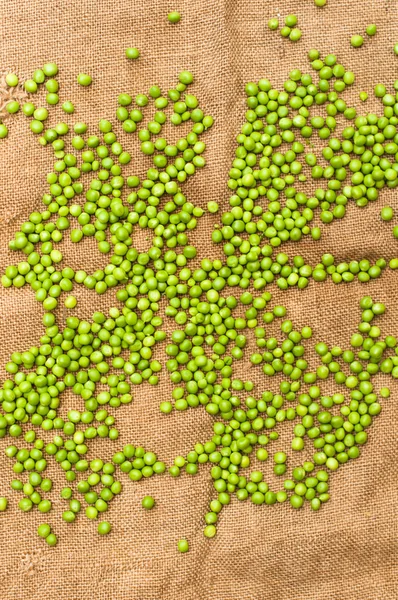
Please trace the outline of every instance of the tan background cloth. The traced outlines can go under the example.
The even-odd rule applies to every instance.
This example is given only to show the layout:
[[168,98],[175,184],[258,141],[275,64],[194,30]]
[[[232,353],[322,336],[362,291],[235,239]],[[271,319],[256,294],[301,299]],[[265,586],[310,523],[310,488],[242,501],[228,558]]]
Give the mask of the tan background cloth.
[[[9,497],[9,509],[0,515],[0,598],[14,600],[103,600],[107,599],[136,600],[394,600],[398,597],[397,552],[397,402],[398,386],[391,384],[392,394],[370,430],[369,440],[360,459],[342,467],[331,479],[331,501],[315,514],[308,507],[298,512],[288,506],[258,507],[235,500],[222,513],[215,540],[203,538],[203,517],[213,493],[207,466],[196,477],[158,478],[134,484],[124,475],[125,488],[105,516],[113,523],[113,532],[105,540],[96,534],[96,524],[81,514],[74,525],[63,524],[60,514],[67,504],[58,497],[65,477],[51,466],[54,477],[53,511],[44,517],[37,510],[25,515],[16,507],[20,496],[9,489],[13,463],[3,455],[9,440],[0,440],[1,473],[0,494]],[[195,73],[193,92],[197,94],[204,110],[217,118],[214,128],[205,135],[207,168],[183,185],[188,198],[205,207],[209,200],[217,200],[224,210],[228,205],[227,177],[245,110],[244,83],[267,76],[279,89],[293,67],[309,70],[306,52],[313,46],[325,53],[336,52],[340,61],[357,75],[355,88],[346,95],[360,105],[358,93],[366,89],[371,97],[360,109],[382,111],[370,94],[375,83],[385,83],[391,91],[398,64],[392,45],[398,41],[398,3],[394,0],[329,0],[326,9],[316,8],[311,0],[176,0],[114,0],[28,1],[4,0],[0,5],[0,69],[5,73],[12,69],[26,77],[48,60],[56,61],[60,67],[61,100],[72,99],[78,109],[73,118],[58,113],[58,119],[87,121],[93,126],[103,117],[114,119],[117,95],[122,92],[140,93],[156,82],[166,91],[175,84],[179,71],[187,67]],[[295,326],[312,325],[315,341],[330,341],[346,347],[359,319],[358,299],[367,292],[388,305],[388,312],[380,321],[386,333],[398,335],[397,272],[390,271],[368,285],[312,284],[304,291],[281,292],[272,287],[275,302],[287,305]],[[5,250],[19,223],[42,206],[40,198],[46,190],[45,175],[54,164],[50,149],[41,149],[22,115],[9,119],[9,138],[0,142],[0,234],[1,268],[22,258]],[[90,456],[108,458],[127,441],[145,446],[166,460],[190,450],[197,441],[210,438],[212,419],[201,409],[165,417],[158,412],[159,398],[168,399],[171,389],[166,376],[159,388],[139,387],[133,404],[116,411],[120,434],[119,442],[94,442]],[[298,252],[315,265],[323,252],[333,252],[338,260],[398,256],[397,242],[390,232],[394,223],[381,223],[379,209],[389,203],[398,212],[397,191],[383,190],[379,201],[363,210],[349,205],[347,217],[326,228],[320,243],[307,240],[286,249],[291,256]],[[40,340],[42,310],[29,287],[0,291],[0,362],[3,366],[12,351],[26,349]],[[97,252],[92,238],[75,248],[65,243],[65,264],[91,270],[106,263]],[[303,39],[295,45],[265,27],[268,19],[280,14],[280,20],[292,11],[298,15]],[[76,286],[77,315],[88,317],[94,310],[114,305],[113,291],[101,298]],[[210,246],[210,230],[220,217],[205,215],[192,238],[205,257],[221,254]],[[124,144],[134,157],[128,172],[142,176],[150,161],[142,158],[134,135]],[[60,539],[57,548],[51,549],[35,534],[38,524],[48,520]],[[379,33],[359,50],[350,47],[349,38],[375,22]],[[150,492],[157,499],[157,507],[148,513],[140,507],[141,498]],[[75,83],[79,71],[93,75],[93,86],[84,90]],[[126,61],[124,51],[127,46],[138,46],[142,55],[139,61]],[[176,9],[183,15],[179,26],[167,23],[167,11]],[[186,536],[191,544],[187,555],[177,553],[177,539]],[[268,385],[257,368],[248,373],[264,390]],[[278,488],[266,463],[265,472],[273,490]],[[60,414],[75,405],[79,401],[66,399]],[[392,381],[386,376],[377,378],[379,387]],[[272,451],[284,449],[282,443],[273,443]]]

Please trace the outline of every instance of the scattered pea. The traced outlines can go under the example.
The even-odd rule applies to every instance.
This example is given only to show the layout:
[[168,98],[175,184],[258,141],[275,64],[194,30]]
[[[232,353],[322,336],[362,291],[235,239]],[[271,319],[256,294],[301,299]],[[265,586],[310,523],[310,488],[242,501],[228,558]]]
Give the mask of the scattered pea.
[[89,86],[92,82],[92,80],[91,76],[83,73],[81,73],[80,75],[79,73],[77,80],[78,84],[84,87],[85,87]]
[[56,535],[52,533],[51,533],[45,538],[47,543],[50,547],[53,547],[57,545],[57,540],[58,542]]
[[276,18],[271,18],[268,22],[268,28],[271,30],[277,30],[279,26],[279,20]]
[[362,36],[360,35],[353,35],[350,40],[351,44],[354,48],[358,48],[362,46],[364,41]]
[[296,15],[292,14],[289,14],[285,19],[285,26],[289,27],[291,28],[296,26],[298,22],[298,19]]
[[[226,258],[213,260],[197,254],[188,237],[205,211],[185,198],[183,183],[205,164],[205,144],[199,136],[214,124],[200,107],[198,98],[186,89],[194,80],[192,72],[182,71],[174,88],[163,93],[158,84],[134,98],[127,92],[120,93],[115,118],[125,133],[138,135],[142,152],[152,164],[143,181],[123,170],[133,159],[118,137],[113,122],[103,118],[91,136],[85,123],[46,125],[51,107],[59,102],[56,64],[48,63],[23,85],[30,94],[46,81],[48,110],[28,101],[21,107],[40,143],[53,149],[55,161],[48,178],[43,211],[33,211],[10,242],[10,250],[22,252],[22,261],[4,269],[2,286],[19,288],[28,283],[44,307],[43,334],[38,345],[11,355],[1,393],[0,431],[14,439],[4,452],[15,463],[12,489],[25,495],[19,501],[20,510],[47,512],[53,507],[44,494],[52,489],[52,481],[44,475],[48,460],[55,460],[65,475],[63,520],[71,524],[82,515],[96,521],[122,489],[120,471],[135,483],[154,475],[191,476],[208,467],[216,494],[204,518],[204,536],[215,537],[219,514],[235,494],[239,501],[250,499],[256,507],[289,502],[296,510],[308,503],[315,512],[329,499],[329,475],[348,461],[357,458],[367,440],[367,429],[381,410],[371,379],[379,371],[395,377],[397,338],[382,335],[376,319],[385,312],[385,305],[365,295],[360,302],[361,320],[347,350],[316,341],[317,367],[309,369],[306,351],[314,332],[307,326],[297,330],[283,305],[271,304],[271,294],[263,289],[272,284],[282,290],[331,280],[336,285],[376,280],[388,266],[385,259],[341,261],[325,252],[314,266],[306,263],[304,256],[286,254],[279,246],[310,236],[316,241],[322,236],[314,215],[325,225],[344,217],[347,203],[363,207],[376,200],[382,186],[396,187],[395,97],[380,83],[373,90],[384,106],[384,117],[358,116],[339,94],[356,79],[331,53],[324,57],[314,48],[307,55],[320,80],[293,68],[280,92],[266,79],[245,84],[247,108],[227,184],[231,192],[228,209],[221,213],[212,233],[213,244],[220,244]],[[114,409],[132,402],[135,385],[158,385],[161,374],[169,376],[172,394],[159,405],[165,420],[175,411],[203,410],[214,418],[212,438],[198,444],[185,456],[177,456],[169,469],[153,452],[128,443],[108,461],[88,459],[91,438],[119,439]],[[68,314],[63,327],[56,311],[66,292],[65,307],[76,308],[75,284],[101,295],[114,287],[118,306],[83,319]],[[91,273],[67,266],[59,244],[67,235],[74,244],[90,236],[107,264]],[[265,390],[258,394],[253,381],[237,378],[233,367],[246,355],[265,378],[281,374],[279,393]],[[300,465],[281,449],[278,424],[291,421],[293,456],[305,449],[313,455]],[[271,490],[261,471],[249,469],[253,455],[261,463],[273,458],[273,469],[280,482],[279,490]],[[190,131],[171,145],[162,136],[162,127],[169,118],[173,126],[189,122]],[[280,34],[296,42],[301,38],[297,16],[288,14]],[[80,407],[58,414],[62,393],[67,389],[82,400]],[[153,240],[146,252],[135,249],[135,231],[145,229]],[[32,431],[22,432],[21,422],[53,433],[47,444]],[[49,525],[41,524],[37,533],[51,545],[58,543]],[[298,185],[310,178],[321,183],[309,196]],[[156,357],[156,344],[165,342],[165,367]],[[338,391],[328,396],[323,389],[324,380],[335,381]],[[112,530],[109,521],[98,523],[98,533],[105,536]],[[154,498],[146,495],[140,504],[149,511],[155,504]],[[219,213],[219,203],[210,200],[206,207],[211,214]],[[381,219],[393,220],[393,208],[383,207]],[[85,188],[80,179],[83,173],[92,173],[91,184]],[[274,321],[282,335],[272,337],[267,328]],[[340,135],[336,133],[339,115],[348,122]],[[167,335],[164,320],[173,319],[177,327]],[[91,85],[91,76],[79,74],[79,85]],[[11,115],[19,110],[19,102],[11,101],[7,109]],[[126,58],[137,59],[140,51],[128,47]],[[314,135],[322,142],[321,152],[308,140]],[[61,105],[66,114],[74,114],[72,102]],[[353,35],[352,46],[361,47],[364,38]],[[177,543],[179,552],[189,551],[184,538]],[[177,24],[181,15],[170,12],[169,21]],[[278,29],[278,19],[269,20],[269,29]],[[380,398],[389,398],[389,388],[381,388]],[[398,268],[398,259],[390,259],[390,269]],[[16,446],[21,435],[28,449]],[[374,35],[376,26],[368,26],[367,35]],[[153,118],[145,116],[153,105]],[[0,138],[8,131],[0,125]],[[71,133],[71,152],[66,144]],[[317,7],[327,2],[315,0]]]
[[51,528],[49,524],[44,523],[39,526],[37,531],[39,536],[45,539],[49,536],[51,532]]
[[101,535],[105,535],[109,534],[112,528],[111,524],[110,523],[106,521],[103,521],[99,523],[98,528],[98,533]]
[[383,221],[390,221],[393,219],[394,213],[393,209],[389,206],[386,206],[381,209],[380,215]]
[[219,209],[219,207],[218,203],[214,201],[210,201],[207,205],[208,211],[213,214],[217,213]]
[[178,546],[178,550],[180,553],[184,553],[188,552],[189,548],[189,545],[187,540],[185,539],[181,539],[180,541],[179,539],[177,546]]
[[173,12],[168,13],[168,18],[169,22],[174,24],[178,23],[181,19],[181,17],[180,13],[176,11],[171,11]]
[[75,308],[77,304],[77,300],[75,296],[68,296],[65,300],[65,307],[71,309]]
[[298,41],[300,40],[302,35],[301,30],[297,28],[293,28],[290,33],[289,35],[289,39],[294,42]]
[[128,59],[132,59],[134,60],[139,58],[140,54],[139,50],[137,48],[133,47],[128,47],[125,52],[126,56]]
[[8,73],[5,78],[6,84],[10,87],[15,87],[18,85],[19,81],[19,79],[17,75],[12,73]]
[[146,509],[146,510],[150,510],[154,507],[155,503],[155,501],[153,497],[149,496],[145,496],[142,500],[142,507]]

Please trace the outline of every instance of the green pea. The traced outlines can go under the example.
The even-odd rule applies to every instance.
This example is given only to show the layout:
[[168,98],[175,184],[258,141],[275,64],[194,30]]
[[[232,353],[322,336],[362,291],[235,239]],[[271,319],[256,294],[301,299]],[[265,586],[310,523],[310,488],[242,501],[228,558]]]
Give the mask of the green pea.
[[204,530],[204,536],[208,538],[213,538],[216,534],[217,531],[215,526],[213,525],[207,525]]
[[278,29],[279,25],[279,21],[277,18],[273,18],[268,21],[268,26],[270,30],[274,30]]
[[301,30],[297,28],[292,28],[289,34],[289,38],[292,42],[296,42],[300,40],[302,35],[302,34]]
[[55,534],[51,533],[45,538],[48,545],[52,547],[56,546],[57,544],[57,538]]
[[179,22],[181,18],[181,14],[176,11],[171,11],[173,12],[168,13],[168,18],[169,22],[175,24]]
[[358,48],[362,46],[364,41],[362,36],[358,35],[353,35],[350,40],[351,45],[355,48]]
[[51,528],[49,524],[44,523],[44,524],[39,525],[38,529],[37,531],[39,536],[45,539],[49,536],[51,532]]
[[377,30],[377,28],[375,24],[371,24],[366,27],[366,32],[368,36],[373,36],[376,34]]
[[145,496],[142,500],[142,507],[146,509],[146,510],[150,510],[154,507],[155,503],[155,501],[153,497],[149,496]]
[[189,545],[187,540],[185,539],[180,539],[178,542],[177,546],[178,550],[180,553],[184,553],[188,552],[189,548]]
[[97,529],[99,534],[101,535],[105,535],[109,534],[112,528],[111,524],[110,523],[106,521],[103,521],[98,524],[98,528]]
[[78,84],[84,87],[91,85],[92,81],[92,79],[90,75],[82,73],[80,73],[77,78],[77,80]]
[[75,308],[76,304],[77,304],[77,300],[75,296],[68,296],[65,300],[65,307],[70,309]]
[[130,59],[135,60],[139,58],[140,54],[139,50],[137,48],[133,47],[130,47],[126,49],[125,53],[127,58]]
[[18,85],[19,81],[19,79],[17,75],[12,73],[8,73],[5,77],[6,84],[10,87],[15,87]]

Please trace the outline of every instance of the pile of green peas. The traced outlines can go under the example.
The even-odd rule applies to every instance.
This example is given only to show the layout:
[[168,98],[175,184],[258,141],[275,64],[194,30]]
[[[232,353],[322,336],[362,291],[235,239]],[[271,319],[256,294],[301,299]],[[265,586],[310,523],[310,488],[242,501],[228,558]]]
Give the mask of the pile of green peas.
[[[250,498],[255,505],[290,502],[294,509],[308,504],[316,511],[329,499],[329,475],[347,461],[358,457],[369,427],[381,409],[370,378],[380,371],[398,377],[397,341],[395,337],[380,338],[380,329],[371,322],[386,308],[367,296],[361,299],[362,320],[347,351],[319,342],[314,348],[322,363],[311,373],[304,353],[313,330],[307,326],[296,332],[284,306],[267,307],[272,295],[262,289],[272,283],[282,290],[307,287],[310,281],[367,282],[380,276],[387,265],[385,259],[338,262],[327,252],[316,266],[308,265],[301,255],[290,257],[277,249],[283,243],[300,241],[306,234],[319,241],[322,229],[313,223],[317,213],[323,225],[344,217],[350,199],[360,207],[378,199],[379,189],[398,186],[398,99],[379,83],[374,89],[384,106],[384,116],[358,117],[339,95],[356,79],[331,54],[321,60],[318,50],[310,50],[309,57],[320,82],[294,69],[280,93],[265,79],[246,85],[248,109],[229,176],[230,210],[223,213],[211,236],[214,243],[222,243],[226,260],[199,259],[188,237],[205,211],[187,200],[181,186],[204,165],[205,144],[200,138],[214,123],[200,108],[197,97],[186,92],[194,77],[187,70],[180,73],[178,84],[164,95],[156,84],[144,95],[119,94],[115,126],[106,119],[99,120],[99,135],[89,135],[85,122],[49,124],[52,105],[59,103],[58,66],[48,62],[23,84],[28,95],[45,85],[48,108],[12,101],[7,109],[13,115],[21,109],[42,146],[52,148],[56,162],[47,177],[48,192],[43,195],[44,211],[34,211],[11,240],[9,248],[24,253],[25,260],[7,267],[1,281],[4,287],[30,285],[44,309],[41,343],[24,352],[14,352],[5,368],[9,376],[0,390],[0,437],[24,438],[31,449],[8,446],[5,455],[15,460],[14,473],[27,473],[27,480],[12,480],[11,488],[24,494],[18,506],[23,511],[49,512],[53,504],[40,494],[52,490],[52,481],[42,476],[50,456],[64,472],[67,484],[60,495],[69,504],[62,516],[67,523],[74,522],[85,504],[85,516],[95,521],[123,489],[116,476],[117,469],[134,481],[165,473],[174,477],[198,474],[200,464],[210,463],[215,497],[205,517],[204,536],[214,538],[219,514],[234,493],[240,501]],[[177,456],[169,469],[154,453],[129,443],[109,461],[86,459],[92,438],[119,439],[112,410],[133,401],[133,385],[158,385],[163,362],[174,386],[171,398],[159,403],[163,415],[202,406],[216,419],[211,440],[197,444],[187,456]],[[122,307],[94,313],[89,321],[68,315],[63,328],[56,318],[62,293],[71,294],[76,283],[101,295],[113,288]],[[293,422],[292,452],[315,450],[301,465],[291,468],[289,454],[279,447],[273,454],[273,471],[277,478],[291,472],[279,491],[272,492],[258,469],[244,476],[240,470],[250,468],[252,455],[261,463],[269,458],[268,443],[279,441],[278,424],[287,421]],[[91,273],[61,265],[65,257],[57,247],[68,231],[73,244],[92,236],[100,253],[110,256],[108,265]],[[246,357],[253,329],[256,350],[249,353],[250,369],[260,369],[265,377],[282,377],[278,393],[255,390],[255,383],[234,376],[235,362]],[[117,128],[138,135],[141,152],[153,162],[144,179],[124,173],[133,158],[117,139]],[[171,144],[161,134],[166,121],[176,126],[191,122],[190,132]],[[64,419],[58,415],[62,394],[69,390],[85,408],[70,410]],[[149,248],[142,252],[133,247],[134,225],[149,232]],[[310,198],[295,187],[308,179],[327,182],[326,189],[318,188]],[[300,158],[315,129],[320,143],[329,140],[318,156],[313,151]],[[320,382],[332,377],[345,393],[322,394]],[[24,427],[27,423],[56,434],[48,444]],[[38,532],[51,547],[58,542],[49,525],[42,524]],[[341,140],[333,136],[339,114],[353,123],[343,129]],[[165,361],[155,359],[155,346],[165,342]],[[281,339],[266,330],[280,319]],[[100,536],[112,531],[109,521],[98,523]],[[92,83],[90,75],[80,74],[77,81],[86,88]],[[152,509],[156,502],[149,495],[142,500],[143,509]],[[385,206],[380,217],[391,222],[395,213]],[[76,111],[68,99],[61,107],[68,116]],[[179,326],[168,337],[165,319]],[[64,306],[75,309],[76,298],[69,294]],[[152,103],[156,112],[148,121],[143,117]],[[18,86],[18,77],[8,74],[7,85]],[[127,58],[139,58],[138,49],[127,49]],[[217,214],[219,204],[210,201],[207,211]],[[326,106],[326,115],[313,114],[313,108]],[[287,28],[297,25],[297,17],[289,15]],[[184,538],[177,545],[182,553],[189,549]],[[388,397],[389,388],[382,388],[379,396]],[[398,268],[398,259],[391,259],[390,268]],[[0,124],[0,138],[9,132]],[[83,182],[86,175],[92,178],[87,188]],[[282,153],[283,143],[291,148]]]
[[[179,370],[172,370],[171,379],[179,384],[173,391],[174,404],[162,402],[161,411],[168,413],[175,409],[180,411],[203,405],[208,413],[223,420],[214,422],[214,436],[204,443],[199,443],[185,456],[177,456],[169,470],[170,475],[177,478],[183,470],[190,475],[198,474],[200,465],[208,463],[217,497],[210,502],[209,511],[205,516],[204,536],[214,538],[219,513],[231,500],[233,493],[240,500],[250,499],[256,505],[271,505],[289,500],[292,507],[298,509],[307,502],[315,512],[329,499],[329,474],[350,460],[358,458],[368,438],[367,430],[381,410],[379,398],[389,398],[390,390],[385,387],[377,394],[371,380],[379,372],[398,378],[397,338],[389,335],[382,339],[380,328],[374,324],[374,318],[385,313],[385,306],[365,295],[359,304],[362,311],[358,332],[351,336],[351,348],[347,350],[321,342],[315,345],[315,351],[321,362],[315,371],[311,372],[305,359],[306,343],[313,336],[310,326],[295,332],[292,322],[286,318],[286,308],[280,305],[263,312],[263,321],[268,327],[276,319],[283,319],[280,328],[285,339],[280,343],[275,336],[267,337],[263,327],[257,327],[254,319],[248,327],[254,328],[258,352],[251,355],[252,366],[261,365],[265,377],[281,376],[279,393],[264,391],[258,400],[252,394],[254,383],[232,378],[231,364],[241,356],[231,351],[231,357],[221,359],[219,349],[209,357],[195,351],[206,346],[192,345]],[[249,468],[253,459],[260,463],[269,460],[269,443],[279,441],[278,425],[287,421],[292,423],[291,456],[279,449],[273,455],[273,472],[278,477],[285,475],[296,452],[311,452],[303,464],[291,469],[292,476],[285,480],[279,491],[271,491],[269,484],[263,481],[263,472],[256,470],[245,476],[241,470]],[[330,396],[322,393],[322,383],[332,377],[340,390]],[[195,340],[189,322],[183,335],[174,338],[180,350],[186,339]],[[245,293],[240,302],[256,304],[249,293]],[[249,393],[244,400],[240,397]],[[241,346],[247,341],[242,339]]]
[[[110,463],[97,459],[87,461],[85,455],[88,450],[83,430],[76,430],[71,440],[58,434],[54,437],[52,442],[45,444],[43,440],[37,439],[34,431],[27,431],[23,439],[33,446],[30,450],[23,448],[18,449],[15,445],[5,448],[6,457],[14,459],[13,472],[21,476],[26,472],[27,478],[25,482],[15,478],[10,484],[12,491],[22,492],[24,496],[18,503],[19,510],[29,512],[36,506],[41,513],[51,512],[52,502],[42,498],[41,492],[51,492],[53,485],[52,479],[41,476],[47,467],[47,461],[42,455],[52,456],[65,472],[67,487],[62,488],[60,495],[62,499],[68,502],[68,509],[63,512],[62,517],[65,522],[73,524],[85,504],[85,516],[91,520],[96,520],[102,513],[106,512],[112,499],[122,491],[122,483],[115,478],[117,468],[123,473],[128,473],[131,480],[135,481],[164,473],[167,465],[157,459],[156,454],[130,444],[124,446],[122,451],[115,453]],[[51,547],[57,544],[56,536],[51,536],[46,523],[39,527],[38,534],[45,539]],[[147,497],[143,503],[144,508],[152,508],[151,497]],[[82,501],[73,496],[79,495],[83,496]],[[3,510],[8,506],[6,501]]]
[[[384,109],[383,117],[372,114],[358,116],[356,110],[347,106],[340,94],[356,80],[354,74],[339,63],[332,53],[321,60],[318,50],[310,50],[308,54],[312,69],[318,73],[319,81],[297,69],[291,71],[282,91],[275,90],[267,79],[246,85],[247,105],[246,120],[237,138],[238,145],[229,175],[228,188],[234,193],[229,199],[231,210],[222,214],[221,224],[216,225],[211,238],[216,243],[223,243],[226,256],[262,254],[261,240],[265,239],[273,248],[289,241],[298,241],[309,233],[315,241],[321,238],[321,227],[312,225],[317,213],[324,225],[344,217],[350,200],[360,207],[378,199],[380,190],[385,187],[394,188],[398,185],[398,80],[394,84],[394,92],[390,93],[384,85],[378,83],[374,89],[375,96],[380,99]],[[310,178],[316,183],[326,182],[326,189],[319,187],[312,196],[298,190],[298,184]],[[315,133],[318,139],[317,148],[326,140],[327,144],[318,152],[306,152],[306,146]],[[343,118],[349,122],[343,130],[340,138],[333,136],[336,126]],[[325,114],[320,115],[321,107]]]
[[[123,171],[131,161],[131,156],[116,139],[115,127],[105,118],[99,121],[100,136],[83,137],[89,127],[78,121],[73,127],[74,136],[68,141],[71,125],[62,122],[45,130],[46,121],[52,116],[48,110],[27,102],[22,107],[22,112],[31,119],[31,128],[43,146],[52,146],[56,160],[53,172],[47,175],[49,190],[42,198],[46,210],[33,212],[10,243],[10,249],[21,251],[26,255],[26,260],[8,268],[2,278],[3,287],[21,287],[28,282],[47,312],[57,308],[60,294],[72,291],[76,282],[101,294],[121,283],[136,282],[142,287],[143,279],[151,279],[150,296],[158,298],[165,289],[168,276],[175,274],[175,266],[183,266],[196,255],[196,250],[188,244],[188,233],[195,228],[204,210],[188,202],[180,187],[196,170],[205,167],[205,144],[199,138],[213,123],[212,117],[204,114],[195,95],[184,93],[193,80],[191,72],[182,71],[177,86],[163,96],[159,86],[152,86],[147,94],[139,94],[134,98],[126,92],[119,95],[116,113],[117,126],[127,133],[137,132],[143,154],[151,158],[153,165],[142,182],[136,175],[125,176]],[[82,270],[75,271],[69,267],[58,268],[64,257],[56,246],[70,229],[70,240],[76,243],[86,236],[95,238],[100,253],[111,254],[109,265],[90,274]],[[59,67],[51,63],[38,70],[31,81],[25,82],[25,90],[33,95],[45,80],[47,89],[57,87],[56,75]],[[191,121],[192,129],[174,144],[161,137],[162,126],[168,121],[175,126]],[[153,231],[152,245],[147,252],[138,252],[132,245],[133,225]],[[154,104],[155,111],[151,120],[144,124],[145,108],[150,102]],[[87,190],[80,180],[87,173],[95,174]],[[119,290],[119,300],[126,301],[130,290]],[[74,308],[77,300],[71,295],[66,302],[67,307]],[[84,193],[86,201],[82,207],[78,197]],[[154,272],[147,265],[153,262]],[[74,220],[78,226],[73,228]]]
[[[291,42],[296,42],[300,40],[302,35],[301,30],[297,26],[298,22],[298,18],[295,14],[291,14],[286,16],[284,24],[280,31],[280,35],[285,38],[289,38]],[[270,30],[277,30],[279,26],[279,22],[278,18],[271,18],[268,22],[268,26]]]

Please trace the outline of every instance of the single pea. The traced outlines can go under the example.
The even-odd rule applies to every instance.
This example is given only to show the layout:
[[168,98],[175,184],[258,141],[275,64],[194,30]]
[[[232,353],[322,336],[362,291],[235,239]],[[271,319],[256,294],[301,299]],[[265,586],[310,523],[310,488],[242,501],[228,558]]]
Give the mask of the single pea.
[[51,533],[46,537],[46,541],[48,545],[52,547],[56,546],[57,542],[57,538],[55,534]]
[[59,100],[59,98],[58,94],[54,93],[48,93],[46,96],[46,102],[50,105],[54,105],[58,104]]
[[46,538],[49,536],[51,532],[51,528],[49,524],[45,523],[40,525],[39,526],[37,531],[39,536],[45,539]]
[[204,532],[205,537],[209,538],[213,538],[216,534],[217,531],[215,526],[213,525],[209,525],[205,527]]
[[397,56],[398,55],[398,43],[394,45],[394,52]]
[[105,521],[98,523],[98,527],[97,529],[99,534],[101,535],[105,535],[109,534],[112,528],[111,524],[109,522]]
[[130,47],[126,49],[125,53],[127,58],[130,59],[134,60],[139,58],[140,54],[139,50],[137,48],[133,47]]
[[42,500],[38,505],[38,509],[40,512],[45,513],[50,511],[52,506],[50,501],[48,500]]
[[382,84],[377,84],[374,89],[374,92],[376,97],[381,98],[386,95],[386,89],[384,85]]
[[394,270],[397,269],[398,269],[398,259],[396,258],[392,258],[389,263],[389,267]]
[[0,123],[0,139],[4,139],[8,134],[8,130],[6,126],[4,124]]
[[171,413],[173,409],[173,404],[172,406],[171,402],[165,401],[160,404],[160,411],[165,414],[167,414]]
[[41,84],[44,83],[46,77],[44,71],[41,69],[36,69],[33,74],[32,78],[37,84]]
[[9,114],[14,114],[18,112],[20,108],[20,106],[19,102],[15,101],[11,101],[6,104],[6,109]]
[[291,28],[296,26],[298,21],[297,15],[291,14],[285,18],[285,25]]
[[361,92],[360,92],[359,96],[361,100],[361,101],[365,102],[368,98],[368,96],[367,92],[363,91]]
[[77,80],[78,84],[84,87],[85,87],[89,86],[92,82],[92,80],[91,76],[87,74],[82,73],[78,75]]
[[315,6],[319,7],[323,7],[327,4],[327,0],[314,0]]
[[290,33],[289,35],[289,39],[293,42],[299,41],[301,38],[302,34],[301,30],[297,28],[293,28]]
[[5,78],[6,84],[10,87],[15,87],[18,85],[19,81],[19,79],[17,75],[12,73],[8,73]]
[[217,202],[213,201],[209,201],[207,205],[208,211],[213,214],[217,213],[219,209],[219,206]]
[[76,516],[74,512],[70,510],[63,512],[62,517],[65,522],[70,523],[74,522],[76,518]]
[[393,229],[393,234],[394,238],[398,239],[398,226],[395,226]]
[[360,35],[353,35],[351,38],[350,42],[353,48],[358,48],[362,46],[364,41],[362,36]]
[[74,296],[71,295],[66,298],[64,303],[66,308],[71,309],[75,308],[77,304],[77,300],[75,296]]
[[62,108],[65,113],[69,114],[73,114],[75,109],[73,103],[69,101],[66,101],[62,104]]
[[31,93],[35,93],[37,90],[37,83],[33,80],[26,80],[24,84],[24,88],[26,92]]
[[169,22],[175,24],[179,22],[181,18],[181,17],[180,13],[176,11],[171,11],[173,12],[168,13],[168,18]]
[[279,20],[276,18],[271,18],[268,22],[268,27],[270,30],[274,30],[278,29],[279,24]]
[[52,77],[56,76],[58,72],[58,68],[56,64],[54,63],[48,63],[44,64],[42,69],[46,77]]
[[276,452],[274,456],[274,462],[277,464],[283,464],[286,462],[287,458],[286,454],[283,452]]
[[376,34],[377,30],[377,28],[375,24],[371,24],[367,26],[366,31],[367,35],[369,36],[373,36]]
[[385,221],[391,221],[394,215],[394,212],[391,206],[386,206],[382,208],[380,214],[382,220]]
[[149,496],[145,496],[142,500],[142,507],[148,510],[150,510],[154,507],[155,503],[155,501],[153,497]]
[[302,507],[304,502],[303,497],[295,494],[293,494],[290,498],[290,502],[292,507],[296,509],[298,509]]
[[5,511],[7,508],[8,501],[6,497],[0,497],[0,511]]
[[191,84],[193,81],[193,76],[191,72],[187,71],[182,71],[179,75],[179,80],[181,84],[187,85]]
[[187,540],[183,538],[179,540],[177,545],[178,549],[179,552],[184,553],[188,552],[189,548],[189,545]]
[[289,37],[289,36],[291,32],[291,28],[287,26],[285,26],[281,28],[280,33],[281,36],[286,38]]

